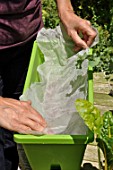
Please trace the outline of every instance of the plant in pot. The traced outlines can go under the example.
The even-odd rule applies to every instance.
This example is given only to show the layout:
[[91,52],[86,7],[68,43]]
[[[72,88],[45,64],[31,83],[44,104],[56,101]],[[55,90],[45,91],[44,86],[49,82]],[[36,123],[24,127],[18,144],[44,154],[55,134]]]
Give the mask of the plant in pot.
[[77,99],[75,103],[76,110],[79,112],[80,116],[81,116],[88,127],[94,133],[98,147],[102,150],[105,160],[105,165],[103,167],[104,170],[113,170],[113,115],[111,111],[107,111],[102,114],[101,115],[101,111],[91,103],[89,101],[82,99]]

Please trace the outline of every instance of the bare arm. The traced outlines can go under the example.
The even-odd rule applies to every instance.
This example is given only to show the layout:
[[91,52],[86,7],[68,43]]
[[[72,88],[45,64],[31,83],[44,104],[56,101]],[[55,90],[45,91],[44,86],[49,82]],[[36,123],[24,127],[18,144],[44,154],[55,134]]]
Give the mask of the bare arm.
[[[91,27],[91,26],[90,22],[86,20],[81,18],[74,13],[73,8],[71,4],[71,1],[69,0],[56,0],[58,9],[59,16],[68,34],[73,40],[75,43],[75,50],[80,50],[82,48],[84,49],[91,45],[96,35],[96,33]],[[81,32],[83,36],[82,40],[79,35],[80,31]]]

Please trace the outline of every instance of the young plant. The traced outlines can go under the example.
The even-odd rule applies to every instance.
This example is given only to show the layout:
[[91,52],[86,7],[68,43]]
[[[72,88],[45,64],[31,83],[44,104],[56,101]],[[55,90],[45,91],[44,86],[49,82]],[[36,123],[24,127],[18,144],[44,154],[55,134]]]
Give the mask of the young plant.
[[101,149],[104,155],[105,159],[105,163],[104,170],[113,170],[113,116],[111,111],[108,111],[102,114],[101,114],[100,110],[91,103],[89,101],[82,99],[77,99],[75,103],[76,109],[79,113],[90,130],[95,134],[98,147]]

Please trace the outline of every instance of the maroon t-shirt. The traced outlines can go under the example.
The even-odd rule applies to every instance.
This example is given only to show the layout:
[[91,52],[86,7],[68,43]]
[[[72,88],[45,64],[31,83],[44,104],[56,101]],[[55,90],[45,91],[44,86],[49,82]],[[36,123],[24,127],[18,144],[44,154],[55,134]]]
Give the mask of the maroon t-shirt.
[[0,49],[3,49],[8,48],[14,46],[20,45],[28,41],[34,36],[36,35],[38,31],[42,28],[43,24],[42,20],[41,7],[41,1],[39,0],[0,0]]

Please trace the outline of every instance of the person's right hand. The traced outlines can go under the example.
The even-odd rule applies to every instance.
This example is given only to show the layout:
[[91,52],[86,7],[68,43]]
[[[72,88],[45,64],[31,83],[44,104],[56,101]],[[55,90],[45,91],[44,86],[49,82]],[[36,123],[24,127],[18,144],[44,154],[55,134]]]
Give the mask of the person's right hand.
[[31,133],[33,132],[31,131],[43,132],[44,128],[46,127],[46,123],[42,116],[34,109],[32,108],[31,103],[30,101],[24,102],[26,101],[21,101],[13,99],[0,97],[0,127],[2,127],[6,129],[20,133],[26,134]]

